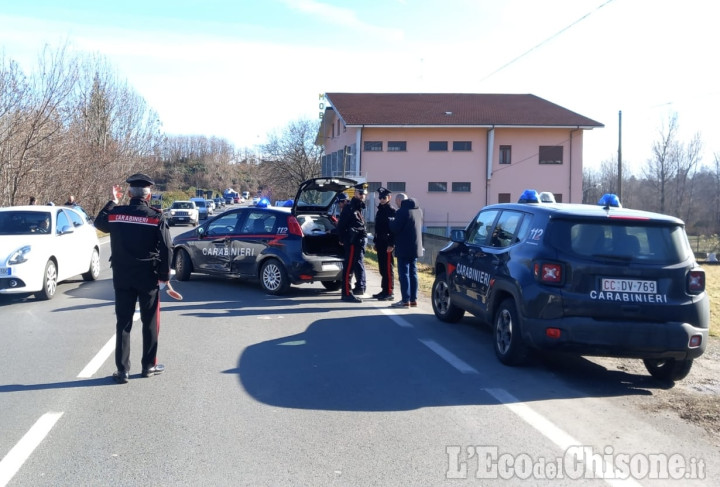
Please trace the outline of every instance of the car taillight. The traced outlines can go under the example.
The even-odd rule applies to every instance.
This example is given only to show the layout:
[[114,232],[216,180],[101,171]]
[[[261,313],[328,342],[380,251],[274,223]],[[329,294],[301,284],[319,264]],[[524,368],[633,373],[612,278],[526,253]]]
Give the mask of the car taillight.
[[699,294],[705,291],[705,274],[703,270],[693,270],[688,273],[687,282],[687,287],[688,293],[693,294]]
[[541,283],[555,285],[561,285],[563,282],[563,265],[555,262],[535,262],[533,270],[535,279]]
[[288,216],[288,232],[290,235],[294,235],[302,237],[303,233],[300,224],[294,216]]

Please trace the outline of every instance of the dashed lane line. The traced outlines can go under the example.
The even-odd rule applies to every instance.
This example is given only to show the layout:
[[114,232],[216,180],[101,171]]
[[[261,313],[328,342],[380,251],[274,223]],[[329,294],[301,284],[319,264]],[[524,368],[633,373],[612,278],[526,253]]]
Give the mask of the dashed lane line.
[[39,418],[27,433],[22,438],[7,454],[0,462],[0,487],[5,487],[29,457],[35,449],[44,439],[59,419],[65,413],[61,412],[48,412]]

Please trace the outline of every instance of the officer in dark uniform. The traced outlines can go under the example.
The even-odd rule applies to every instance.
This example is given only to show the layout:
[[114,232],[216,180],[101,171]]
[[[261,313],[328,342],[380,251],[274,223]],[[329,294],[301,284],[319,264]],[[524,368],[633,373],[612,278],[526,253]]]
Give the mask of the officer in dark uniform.
[[374,248],[377,253],[379,272],[381,276],[381,291],[372,297],[381,300],[394,300],[394,261],[393,257],[394,243],[394,236],[390,230],[390,221],[394,218],[396,210],[390,205],[391,191],[385,188],[381,187],[377,189],[379,202],[375,220]]
[[[350,302],[363,302],[356,295],[364,294],[366,283],[364,260],[365,247],[367,240],[367,235],[363,213],[366,206],[364,202],[366,197],[367,184],[355,186],[353,198],[346,204],[341,213],[337,226],[339,239],[344,248],[343,284],[341,291],[342,300]],[[355,289],[351,289],[351,278],[355,274],[356,284]]]
[[116,206],[122,195],[121,186],[114,186],[112,193],[113,199],[106,204],[95,220],[95,226],[102,231],[110,234],[112,255],[111,260],[115,293],[116,333],[116,344],[115,359],[117,371],[112,375],[118,383],[128,383],[130,363],[130,336],[136,302],[139,302],[143,338],[142,377],[150,377],[164,371],[163,364],[157,364],[157,356],[159,321],[159,288],[169,280],[172,254],[172,243],[168,224],[162,212],[148,206],[151,195],[150,187],[155,183],[148,176],[138,173],[128,177],[130,201],[128,205]]

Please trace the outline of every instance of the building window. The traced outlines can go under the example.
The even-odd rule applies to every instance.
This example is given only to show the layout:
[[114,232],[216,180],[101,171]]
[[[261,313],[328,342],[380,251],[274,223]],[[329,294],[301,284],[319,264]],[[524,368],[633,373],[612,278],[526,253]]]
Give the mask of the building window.
[[405,192],[406,183],[404,182],[390,182],[390,180],[387,184],[387,189],[391,191],[392,192]]
[[511,164],[511,146],[509,145],[500,145],[499,150],[499,164]]
[[365,141],[364,144],[364,151],[382,151],[383,149],[383,143],[380,141]]
[[539,146],[539,164],[563,164],[563,146]]
[[376,192],[382,185],[382,183],[380,182],[367,182],[368,188],[368,192],[371,193]]
[[453,182],[452,185],[452,191],[455,192],[470,192],[471,190],[471,183],[469,182]]
[[388,151],[406,151],[407,149],[406,145],[406,141],[388,141]]
[[448,151],[448,142],[446,141],[430,141],[429,144],[429,151]]
[[472,142],[470,141],[453,141],[453,151],[471,151],[472,149]]
[[447,192],[447,182],[429,182],[428,185],[428,191],[431,192]]
[[511,201],[511,197],[510,193],[499,193],[498,196],[498,203],[510,203]]

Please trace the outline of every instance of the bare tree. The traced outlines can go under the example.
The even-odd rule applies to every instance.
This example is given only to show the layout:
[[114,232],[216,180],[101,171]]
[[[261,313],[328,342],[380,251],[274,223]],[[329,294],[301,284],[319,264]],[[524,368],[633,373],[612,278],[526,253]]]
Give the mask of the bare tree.
[[653,143],[652,149],[653,157],[648,162],[644,171],[647,180],[656,190],[658,201],[658,211],[665,213],[672,209],[672,214],[681,217],[688,217],[692,194],[689,182],[701,162],[702,143],[698,133],[686,144],[682,143],[678,138],[679,127],[677,114],[672,114],[666,123],[661,127],[658,140]]
[[294,197],[298,187],[303,181],[320,175],[321,169],[321,159],[323,148],[314,144],[319,128],[319,121],[305,119],[291,122],[279,133],[270,134],[267,143],[262,146],[263,170],[268,186],[273,189],[273,194],[279,198],[287,198]]
[[55,145],[55,141],[61,138],[62,132],[67,120],[66,101],[71,94],[77,78],[77,63],[67,54],[67,45],[53,51],[47,45],[40,54],[38,69],[34,75],[28,78],[26,83],[20,83],[21,79],[15,71],[10,70],[10,86],[14,86],[15,91],[10,90],[10,94],[21,94],[20,103],[15,105],[15,109],[5,113],[0,124],[4,137],[3,144],[0,204],[7,205],[17,204],[18,197],[36,193],[32,187],[44,183],[47,174],[55,171],[61,165],[62,145]]

